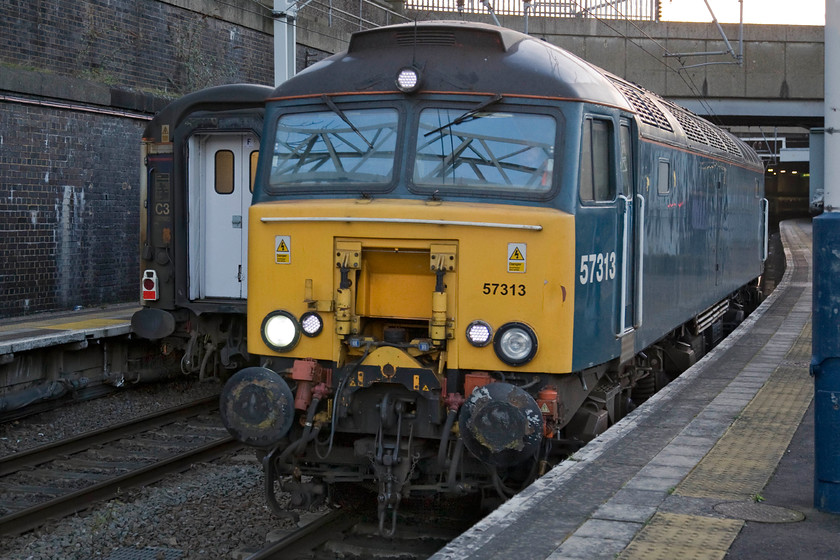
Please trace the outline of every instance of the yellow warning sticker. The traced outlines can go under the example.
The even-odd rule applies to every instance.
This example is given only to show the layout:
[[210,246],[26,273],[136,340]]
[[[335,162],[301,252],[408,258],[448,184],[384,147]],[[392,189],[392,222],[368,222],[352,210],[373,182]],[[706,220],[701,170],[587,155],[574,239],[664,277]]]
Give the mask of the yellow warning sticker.
[[526,245],[525,243],[508,243],[508,248],[507,252],[508,258],[508,264],[507,269],[509,273],[524,273],[526,270],[526,262],[527,258]]
[[290,256],[291,254],[291,247],[290,236],[275,236],[275,262],[278,264],[290,264],[291,260]]

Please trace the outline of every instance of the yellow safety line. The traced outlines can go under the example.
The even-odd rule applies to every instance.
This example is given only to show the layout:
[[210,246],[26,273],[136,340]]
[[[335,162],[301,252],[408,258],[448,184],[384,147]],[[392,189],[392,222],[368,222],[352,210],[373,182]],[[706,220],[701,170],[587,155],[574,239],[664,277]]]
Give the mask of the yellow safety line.
[[102,318],[100,319],[89,319],[87,320],[39,326],[39,328],[45,330],[79,330],[99,328],[118,325],[127,323],[125,320],[109,319]]

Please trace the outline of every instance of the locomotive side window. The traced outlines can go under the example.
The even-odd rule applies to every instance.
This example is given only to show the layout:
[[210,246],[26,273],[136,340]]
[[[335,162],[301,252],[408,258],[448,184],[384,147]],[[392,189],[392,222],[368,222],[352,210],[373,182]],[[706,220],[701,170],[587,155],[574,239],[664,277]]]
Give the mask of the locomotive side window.
[[658,166],[658,179],[657,177],[658,193],[662,195],[670,193],[670,163],[668,160],[660,159]]
[[249,188],[252,195],[254,191],[254,185],[256,176],[258,157],[258,150],[255,150],[250,153],[250,163],[249,184]]
[[386,185],[392,181],[398,128],[398,113],[395,109],[381,108],[377,109],[354,109],[286,114],[279,118],[275,135],[269,183],[269,190],[297,189],[303,186],[320,185],[343,188],[356,184],[374,184]]
[[215,191],[219,194],[231,194],[234,190],[234,155],[232,151],[228,150],[220,150],[215,153]]
[[583,202],[607,202],[615,199],[615,189],[611,171],[611,121],[589,118],[584,123],[580,177],[580,197]]
[[445,187],[477,189],[483,192],[499,190],[533,193],[549,192],[553,183],[554,146],[556,135],[556,120],[549,115],[529,114],[514,112],[482,111],[460,121],[463,109],[445,108],[427,108],[420,113],[413,181],[420,187]]
[[622,123],[620,127],[620,169],[622,180],[622,193],[625,197],[632,198],[633,173],[632,142],[630,127],[626,124]]

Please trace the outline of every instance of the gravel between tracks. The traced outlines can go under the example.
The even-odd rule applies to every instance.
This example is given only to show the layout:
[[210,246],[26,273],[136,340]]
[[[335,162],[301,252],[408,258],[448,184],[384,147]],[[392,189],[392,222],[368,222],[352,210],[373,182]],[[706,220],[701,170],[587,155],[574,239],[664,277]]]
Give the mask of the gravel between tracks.
[[[250,450],[227,459],[202,465],[150,487],[128,491],[122,496],[72,517],[50,523],[38,529],[15,538],[0,537],[0,558],[11,560],[78,560],[124,558],[146,558],[150,560],[238,558],[236,552],[245,549],[255,550],[264,545],[266,534],[274,530],[292,528],[291,521],[274,518],[265,504],[262,469]],[[220,388],[214,384],[180,384],[147,385],[135,390],[65,407],[60,410],[0,426],[0,456],[117,422],[213,394]]]

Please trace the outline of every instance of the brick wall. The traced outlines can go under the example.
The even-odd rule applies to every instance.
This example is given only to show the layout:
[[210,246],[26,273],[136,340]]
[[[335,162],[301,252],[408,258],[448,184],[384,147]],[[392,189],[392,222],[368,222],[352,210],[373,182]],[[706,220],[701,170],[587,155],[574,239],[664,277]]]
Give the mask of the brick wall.
[[[251,0],[0,0],[0,173],[0,318],[137,300],[139,275],[139,214],[140,138],[146,121],[173,99],[200,88],[229,83],[273,83],[273,24],[268,7]],[[297,60],[298,71],[345,47],[351,31],[392,22],[387,5],[374,6],[367,0],[313,1],[299,14]]]
[[0,20],[5,23],[0,35],[0,318],[128,301],[138,300],[138,269],[140,141],[146,121],[165,104],[184,93],[214,85],[238,82],[271,83],[273,79],[273,37],[261,30],[155,0],[78,1],[74,0],[28,1],[0,0]]
[[213,85],[238,82],[271,83],[273,72],[273,38],[265,33],[156,0],[82,0],[20,1],[0,0],[0,19],[8,29],[2,33],[3,47],[0,51],[0,61],[6,65],[32,69],[161,94],[179,95]]
[[137,298],[137,233],[139,226],[139,199],[138,195],[139,157],[136,143],[142,132],[143,122],[91,113],[40,107],[35,105],[0,103],[0,122],[14,126],[15,133],[2,135],[0,208],[0,317],[46,310],[67,309],[76,306],[133,300]]

